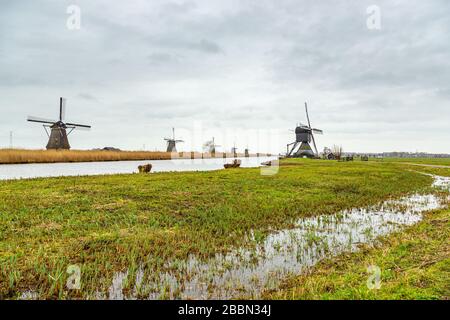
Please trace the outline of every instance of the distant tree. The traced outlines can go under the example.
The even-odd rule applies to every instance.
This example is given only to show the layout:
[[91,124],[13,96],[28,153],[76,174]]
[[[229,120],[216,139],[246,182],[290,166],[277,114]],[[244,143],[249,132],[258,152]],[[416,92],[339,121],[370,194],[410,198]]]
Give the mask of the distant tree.
[[333,154],[334,154],[337,159],[341,159],[341,158],[343,155],[343,148],[342,146],[334,145],[333,144],[332,150],[331,148]]

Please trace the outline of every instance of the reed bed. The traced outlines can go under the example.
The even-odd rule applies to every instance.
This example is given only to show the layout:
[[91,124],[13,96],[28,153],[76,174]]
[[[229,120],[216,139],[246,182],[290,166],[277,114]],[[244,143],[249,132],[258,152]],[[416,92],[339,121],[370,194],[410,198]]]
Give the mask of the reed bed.
[[[0,149],[0,164],[14,164],[37,163],[77,162],[115,161],[140,160],[167,160],[179,158],[182,159],[189,159],[193,158],[198,159],[206,158],[223,157],[230,158],[234,156],[233,154],[218,153],[214,154],[193,152],[181,152],[175,153],[155,151],[120,151],[98,150],[37,150],[15,149]],[[237,154],[240,158],[244,154]]]

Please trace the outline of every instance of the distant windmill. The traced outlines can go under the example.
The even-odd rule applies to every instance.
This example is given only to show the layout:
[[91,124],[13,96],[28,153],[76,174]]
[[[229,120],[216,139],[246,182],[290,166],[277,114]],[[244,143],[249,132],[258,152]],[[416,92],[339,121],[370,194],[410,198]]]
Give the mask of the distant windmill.
[[237,153],[238,147],[237,149],[235,142],[233,146],[231,149],[231,153],[232,153],[234,157],[237,157]]
[[249,148],[247,145],[247,147],[244,151],[244,153],[245,157],[249,157],[250,156],[249,153]]
[[[92,127],[88,125],[84,125],[73,123],[65,122],[65,111],[66,99],[60,97],[60,105],[59,120],[53,120],[41,118],[33,117],[29,116],[27,120],[31,122],[42,123],[47,134],[49,139],[46,149],[70,149],[70,145],[68,140],[68,136],[72,131],[76,129],[81,129],[88,130]],[[49,128],[51,129],[50,134],[47,129]],[[68,133],[67,130],[71,130]]]
[[[305,108],[308,125],[301,124],[296,127],[295,132],[296,137],[296,141],[287,145],[287,157],[307,157],[311,158],[318,157],[318,152],[314,136],[314,134],[323,134],[323,130],[312,128],[309,117],[307,104],[305,101]],[[312,149],[310,145],[312,141],[315,151],[315,153]],[[294,151],[300,143],[300,146],[297,151]],[[292,147],[290,150],[290,145]]]
[[173,134],[173,138],[164,138],[165,141],[167,141],[167,152],[177,152],[176,145],[178,143],[185,142],[182,140],[176,140],[175,135],[175,130],[176,129],[172,128]]
[[216,145],[215,143],[215,139],[216,138],[212,137],[212,140],[206,142],[203,146],[205,151],[211,153],[211,154],[215,154],[216,152],[216,147],[220,147],[220,145]]

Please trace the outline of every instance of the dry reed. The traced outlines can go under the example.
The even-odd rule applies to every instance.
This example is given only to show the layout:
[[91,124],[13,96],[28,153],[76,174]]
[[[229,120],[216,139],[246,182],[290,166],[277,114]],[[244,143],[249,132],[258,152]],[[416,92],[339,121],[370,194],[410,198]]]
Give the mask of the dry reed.
[[[83,162],[106,161],[148,160],[168,160],[176,158],[185,159],[193,158],[197,159],[218,157],[223,158],[223,153],[217,153],[213,155],[205,153],[191,152],[181,152],[174,154],[168,152],[150,151],[118,151],[96,150],[37,150],[15,149],[0,149],[0,164],[45,163],[68,162]],[[226,154],[226,158],[232,158],[233,154]],[[243,157],[243,153],[236,156]]]

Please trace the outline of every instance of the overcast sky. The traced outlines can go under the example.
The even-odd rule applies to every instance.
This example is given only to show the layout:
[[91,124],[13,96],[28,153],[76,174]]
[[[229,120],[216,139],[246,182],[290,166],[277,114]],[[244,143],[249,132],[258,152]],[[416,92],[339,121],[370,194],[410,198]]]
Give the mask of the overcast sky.
[[[333,1],[301,0],[238,0],[170,1],[150,0],[118,1],[96,0],[70,1],[0,0],[0,148],[9,146],[9,132],[14,131],[14,146],[31,148],[44,148],[47,135],[41,125],[25,122],[28,115],[56,119],[60,95],[68,98],[66,120],[93,125],[92,131],[76,131],[69,137],[72,147],[78,149],[113,146],[125,149],[165,149],[163,137],[171,135],[171,127],[177,127],[176,135],[186,140],[179,150],[201,149],[202,142],[215,135],[217,143],[228,149],[235,143],[240,150],[248,145],[252,151],[283,152],[294,137],[290,131],[299,122],[305,122],[304,101],[308,101],[312,125],[324,130],[325,134],[317,137],[319,149],[339,143],[347,151],[418,151],[450,153],[450,0]],[[77,30],[73,14],[66,13],[73,3],[81,9],[81,28]],[[366,9],[375,4],[380,10],[379,30],[375,11]]]

